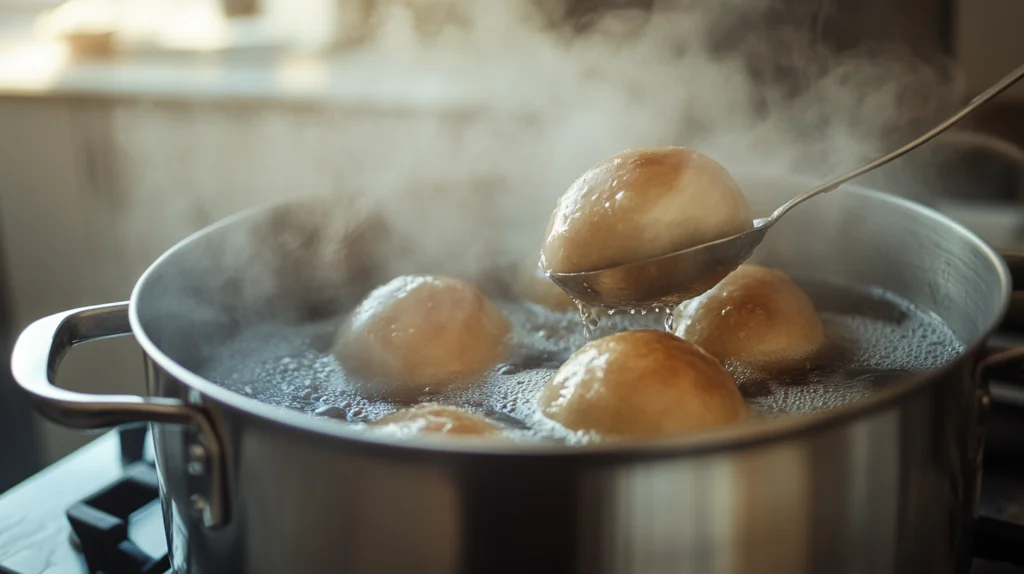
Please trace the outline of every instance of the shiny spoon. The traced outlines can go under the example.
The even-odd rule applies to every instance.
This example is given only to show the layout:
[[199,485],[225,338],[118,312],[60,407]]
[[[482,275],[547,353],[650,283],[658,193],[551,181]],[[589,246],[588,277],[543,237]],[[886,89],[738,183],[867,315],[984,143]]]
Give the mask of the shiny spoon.
[[980,106],[1013,85],[1024,76],[1023,65],[976,97],[960,111],[915,140],[894,151],[848,173],[799,195],[781,206],[768,217],[755,220],[753,229],[740,234],[665,255],[595,271],[568,273],[549,273],[549,277],[573,298],[588,305],[613,309],[640,309],[663,306],[671,307],[703,293],[715,285],[750,257],[771,227],[796,206],[816,196],[829,192],[857,177],[887,164],[926,143],[953,126]]

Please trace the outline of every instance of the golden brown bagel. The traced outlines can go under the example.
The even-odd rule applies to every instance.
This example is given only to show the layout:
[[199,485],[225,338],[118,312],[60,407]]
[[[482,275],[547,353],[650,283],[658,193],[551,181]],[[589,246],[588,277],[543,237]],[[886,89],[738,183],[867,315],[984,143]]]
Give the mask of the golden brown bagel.
[[500,433],[499,427],[481,416],[458,408],[431,403],[426,403],[398,411],[371,423],[373,426],[382,427],[387,431],[407,436],[428,433],[438,433],[462,435],[486,435]]
[[685,304],[677,311],[678,320],[677,335],[699,346],[725,364],[732,362],[757,367],[781,367],[804,361],[816,353],[825,342],[821,320],[811,300],[798,285],[782,272],[753,264],[744,264],[709,291]]
[[593,167],[576,180],[561,197],[549,221],[541,261],[544,270],[561,273],[593,271],[661,255],[730,236],[752,229],[752,216],[746,200],[738,185],[723,167],[707,156],[690,149],[678,147],[664,147],[629,150],[607,159]]
[[408,275],[398,277],[372,291],[348,317],[339,331],[334,347],[334,355],[353,380],[354,386],[365,396],[406,399],[454,385],[473,384],[482,373],[496,364],[505,354],[510,325],[504,315],[474,285],[458,280],[440,276]]
[[541,391],[538,404],[543,415],[571,430],[596,432],[602,435],[646,437],[670,435],[727,425],[739,421],[749,410],[731,375],[712,357],[694,345],[666,332],[639,330],[618,333],[588,343],[571,356]]

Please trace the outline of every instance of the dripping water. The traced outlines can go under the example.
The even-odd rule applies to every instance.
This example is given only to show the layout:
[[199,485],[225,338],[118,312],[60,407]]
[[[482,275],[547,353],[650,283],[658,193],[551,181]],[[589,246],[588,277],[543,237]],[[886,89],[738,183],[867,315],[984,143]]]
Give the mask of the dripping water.
[[675,327],[675,322],[674,318],[675,310],[673,307],[669,306],[665,308],[666,315],[664,321],[664,328],[666,332],[670,333],[674,333]]
[[588,305],[578,300],[574,300],[579,310],[580,317],[584,327],[583,332],[584,336],[587,341],[593,340],[597,331],[601,324],[600,308]]

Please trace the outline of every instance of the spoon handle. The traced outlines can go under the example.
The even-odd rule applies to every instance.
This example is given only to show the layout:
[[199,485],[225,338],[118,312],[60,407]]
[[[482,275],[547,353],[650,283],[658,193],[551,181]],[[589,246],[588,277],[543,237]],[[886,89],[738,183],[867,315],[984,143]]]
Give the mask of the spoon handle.
[[928,142],[960,121],[980,106],[1012,86],[1024,76],[1024,66],[1020,66],[995,84],[977,96],[958,112],[923,135],[886,155],[878,158],[869,163],[831,181],[816,187],[796,197],[779,207],[768,219],[766,223],[772,224],[782,216],[796,206],[813,197],[833,190],[853,179],[884,165],[898,158]]

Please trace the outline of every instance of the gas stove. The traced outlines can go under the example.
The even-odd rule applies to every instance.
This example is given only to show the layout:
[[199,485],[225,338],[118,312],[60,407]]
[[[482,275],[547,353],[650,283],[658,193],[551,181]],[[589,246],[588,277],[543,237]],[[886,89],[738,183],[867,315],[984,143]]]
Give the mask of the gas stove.
[[[80,573],[133,574],[160,574],[169,571],[164,525],[158,498],[159,492],[147,426],[137,425],[114,430],[0,496],[0,574]],[[943,148],[927,155],[933,180],[925,183],[940,191],[928,197],[916,197],[971,228],[999,250],[1024,256],[1024,150],[1009,140],[979,132],[963,132],[946,139]],[[1024,381],[992,381],[992,403],[972,574],[1024,574]],[[993,341],[1006,345],[1024,345],[1024,325],[1007,323]],[[898,184],[887,190],[900,194]],[[886,189],[886,185],[873,182],[873,186]],[[1019,123],[1024,128],[1024,109]]]
[[155,468],[147,427],[136,425],[111,431],[0,496],[0,574],[83,573],[128,574],[160,574],[170,571]]

